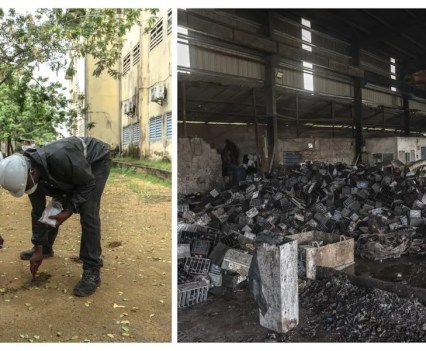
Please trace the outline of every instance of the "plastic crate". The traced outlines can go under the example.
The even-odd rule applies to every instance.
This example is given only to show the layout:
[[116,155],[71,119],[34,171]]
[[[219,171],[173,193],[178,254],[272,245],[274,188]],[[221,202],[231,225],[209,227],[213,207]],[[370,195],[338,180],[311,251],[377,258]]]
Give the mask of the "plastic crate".
[[211,242],[207,240],[195,240],[192,245],[191,255],[197,255],[206,256],[209,254],[211,245]]
[[209,283],[205,281],[199,281],[183,284],[178,285],[178,308],[186,307],[198,304],[203,302],[207,300],[207,298],[209,287]]
[[190,274],[194,274],[207,275],[209,271],[211,263],[211,259],[189,257],[191,258],[186,259],[184,266],[184,270]]

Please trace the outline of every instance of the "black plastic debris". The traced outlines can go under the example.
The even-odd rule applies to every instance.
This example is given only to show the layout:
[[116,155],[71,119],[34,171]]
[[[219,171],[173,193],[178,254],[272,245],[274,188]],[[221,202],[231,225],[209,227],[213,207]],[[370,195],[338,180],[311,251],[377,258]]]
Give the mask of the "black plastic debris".
[[[214,189],[204,194],[196,194],[188,196],[179,196],[178,205],[178,244],[190,244],[192,258],[211,259],[214,265],[220,267],[227,251],[232,249],[253,255],[257,243],[265,242],[273,245],[281,242],[285,236],[313,230],[353,237],[357,242],[357,255],[374,260],[378,260],[405,255],[424,255],[425,251],[426,198],[425,179],[413,173],[405,173],[392,165],[370,167],[361,165],[356,167],[343,164],[327,164],[319,162],[307,162],[298,166],[274,169],[268,177],[262,178],[256,175],[250,175],[238,184],[222,191]],[[226,274],[232,276],[235,272],[222,269],[222,275]],[[208,280],[208,271],[204,275]]]

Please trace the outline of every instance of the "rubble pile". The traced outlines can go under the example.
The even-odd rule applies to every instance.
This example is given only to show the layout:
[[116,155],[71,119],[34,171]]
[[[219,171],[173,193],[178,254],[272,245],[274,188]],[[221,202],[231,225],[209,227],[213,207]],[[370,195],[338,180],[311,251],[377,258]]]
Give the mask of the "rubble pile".
[[313,337],[324,332],[338,335],[338,341],[353,342],[366,342],[370,341],[381,342],[413,342],[426,341],[426,308],[416,300],[401,298],[395,294],[376,289],[367,289],[358,287],[342,276],[334,276],[329,279],[317,280],[302,280],[299,289],[301,306],[309,311],[316,318],[311,318],[298,332],[308,337]]
[[[186,253],[179,257],[179,283],[185,283],[206,278],[222,286],[221,277],[232,286],[239,281],[244,281],[248,273],[249,256],[253,253],[256,244],[263,242],[273,245],[282,243],[287,235],[313,230],[348,236],[357,240],[356,252],[360,256],[371,259],[384,259],[405,254],[425,254],[424,226],[426,222],[426,194],[423,190],[423,179],[412,172],[402,173],[399,168],[377,166],[373,167],[360,166],[354,167],[341,164],[326,164],[318,162],[308,162],[290,169],[275,169],[267,179],[251,175],[234,187],[220,192],[215,188],[208,193],[185,196],[180,195],[178,201],[178,243],[181,250],[186,244]],[[226,265],[223,259],[230,249],[231,253]],[[195,265],[198,269],[190,269],[190,265]]]

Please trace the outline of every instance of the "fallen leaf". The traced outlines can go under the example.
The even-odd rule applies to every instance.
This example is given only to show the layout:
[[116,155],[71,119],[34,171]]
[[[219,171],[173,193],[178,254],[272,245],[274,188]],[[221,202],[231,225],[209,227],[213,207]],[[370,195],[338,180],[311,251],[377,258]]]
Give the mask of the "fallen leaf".
[[57,330],[56,334],[58,337],[62,335],[62,332],[58,331]]
[[0,293],[4,293],[6,290],[5,288],[0,288]]
[[113,304],[113,308],[125,308],[125,306],[123,305],[119,305],[115,303]]
[[129,332],[129,328],[124,326],[123,326],[120,328],[126,332]]
[[31,303],[25,303],[25,306],[29,307],[30,305],[31,307]]
[[36,335],[34,335],[34,338],[37,340],[41,339],[40,338],[40,336]]
[[78,336],[72,336],[72,338],[70,339],[75,340],[79,338],[79,336]]
[[124,332],[120,335],[128,337],[131,335],[129,333],[125,332]]
[[130,324],[130,321],[126,320],[124,320],[120,322],[122,323],[120,324]]
[[107,334],[108,337],[113,338],[114,338],[114,335],[112,334]]
[[150,314],[150,318],[151,318],[156,315],[154,314]]
[[164,304],[164,300],[159,300],[161,304]]

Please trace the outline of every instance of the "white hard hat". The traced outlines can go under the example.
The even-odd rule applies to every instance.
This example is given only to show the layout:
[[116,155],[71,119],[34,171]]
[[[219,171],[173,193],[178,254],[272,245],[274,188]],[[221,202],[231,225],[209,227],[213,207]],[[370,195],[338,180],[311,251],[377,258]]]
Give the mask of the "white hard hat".
[[28,165],[26,160],[24,156],[20,154],[14,154],[0,161],[0,185],[11,193],[14,197],[20,197],[24,194],[27,182],[28,172]]

